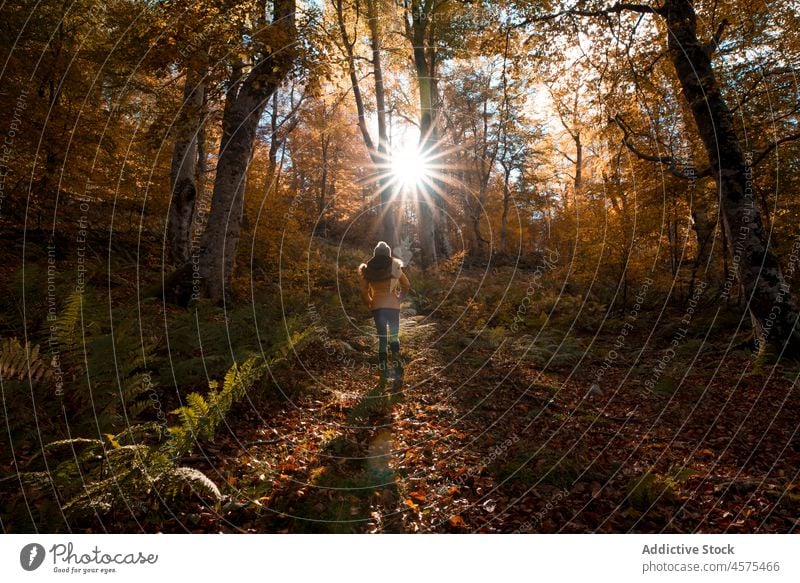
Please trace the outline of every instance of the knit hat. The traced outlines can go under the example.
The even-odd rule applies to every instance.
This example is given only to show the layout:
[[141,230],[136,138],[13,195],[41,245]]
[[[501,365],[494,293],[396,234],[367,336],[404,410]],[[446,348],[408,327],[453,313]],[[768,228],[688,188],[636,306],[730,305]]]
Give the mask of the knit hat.
[[385,242],[381,241],[375,246],[373,255],[377,257],[378,256],[382,256],[391,257],[391,249],[389,245]]

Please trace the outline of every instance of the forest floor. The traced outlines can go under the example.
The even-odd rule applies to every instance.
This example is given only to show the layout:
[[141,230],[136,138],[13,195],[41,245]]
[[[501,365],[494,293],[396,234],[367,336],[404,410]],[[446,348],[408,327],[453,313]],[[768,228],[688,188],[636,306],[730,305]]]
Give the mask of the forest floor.
[[[365,334],[347,342],[334,340],[305,359],[304,370],[287,371],[280,383],[298,388],[297,394],[263,412],[248,411],[231,422],[230,431],[204,453],[209,459],[198,467],[214,480],[228,485],[232,497],[221,514],[208,510],[192,515],[186,525],[198,531],[293,532],[668,532],[790,532],[798,527],[800,447],[796,412],[800,409],[800,398],[778,369],[760,371],[746,355],[726,355],[724,374],[717,374],[722,354],[702,352],[682,378],[649,391],[629,379],[631,366],[612,363],[598,384],[594,367],[576,366],[547,373],[516,355],[470,336],[447,342],[447,323],[412,313],[404,316],[401,335],[407,363],[404,379],[382,386],[374,364],[370,322],[360,323]],[[517,344],[523,352],[530,336]]]
[[[127,279],[136,258],[95,269],[92,284],[98,291],[84,302],[90,357],[103,362],[109,327],[91,319],[109,308],[91,297],[111,298],[119,332],[143,319],[159,342],[152,364],[164,410],[171,413],[185,394],[207,390],[209,380],[223,377],[231,362],[279,345],[289,324],[297,330],[312,326],[311,337],[234,406],[211,440],[202,440],[180,463],[203,472],[223,491],[222,503],[191,495],[165,505],[156,500],[135,517],[123,509],[69,526],[76,531],[154,532],[571,532],[794,532],[800,524],[800,396],[795,388],[799,364],[756,357],[742,341],[746,334],[733,306],[722,305],[710,291],[684,332],[685,304],[653,295],[631,313],[631,299],[622,310],[599,293],[544,281],[530,293],[534,272],[512,268],[461,270],[452,282],[412,273],[413,292],[403,313],[401,339],[407,369],[400,382],[379,383],[373,329],[353,281],[337,276],[336,247],[318,257],[313,284],[285,288],[278,303],[274,286],[267,280],[259,296],[243,296],[228,310],[204,304],[190,311],[151,298],[141,303],[135,284]],[[46,342],[46,262],[26,267],[27,298],[39,299],[40,343]],[[20,498],[16,514],[1,526],[10,531],[30,531],[26,500]],[[15,449],[23,467],[35,458],[39,440]],[[11,285],[0,298],[12,315],[20,296]],[[101,368],[92,372],[95,383],[117,377]],[[0,464],[0,475],[17,476],[11,459]],[[39,528],[63,529],[60,513]],[[24,430],[29,424],[30,412],[22,406],[17,419]],[[63,265],[63,286],[75,285],[68,265]],[[357,266],[360,255],[353,251],[340,264]],[[9,316],[6,336],[22,335]],[[169,350],[164,349],[163,326],[169,330]],[[523,303],[530,305],[517,327]],[[312,296],[319,311],[308,311]]]

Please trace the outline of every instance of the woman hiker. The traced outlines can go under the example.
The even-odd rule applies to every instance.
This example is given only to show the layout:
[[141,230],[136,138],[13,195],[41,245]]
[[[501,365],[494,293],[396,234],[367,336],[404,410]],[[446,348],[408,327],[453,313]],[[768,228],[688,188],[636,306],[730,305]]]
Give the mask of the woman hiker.
[[360,264],[359,271],[361,279],[361,296],[373,315],[379,339],[379,362],[382,380],[386,378],[388,365],[387,343],[391,351],[396,374],[399,379],[403,374],[403,366],[400,356],[399,335],[400,304],[410,289],[410,282],[402,271],[403,263],[399,258],[393,258],[390,246],[382,241],[376,245],[372,258],[365,264]]

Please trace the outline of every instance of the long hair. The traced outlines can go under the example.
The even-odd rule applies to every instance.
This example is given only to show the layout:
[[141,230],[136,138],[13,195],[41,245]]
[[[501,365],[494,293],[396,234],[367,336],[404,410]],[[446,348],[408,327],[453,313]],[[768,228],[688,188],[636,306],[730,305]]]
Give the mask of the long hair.
[[358,269],[359,275],[368,281],[380,281],[390,279],[397,279],[401,277],[403,264],[401,260],[385,256],[372,257],[367,263],[362,263]]

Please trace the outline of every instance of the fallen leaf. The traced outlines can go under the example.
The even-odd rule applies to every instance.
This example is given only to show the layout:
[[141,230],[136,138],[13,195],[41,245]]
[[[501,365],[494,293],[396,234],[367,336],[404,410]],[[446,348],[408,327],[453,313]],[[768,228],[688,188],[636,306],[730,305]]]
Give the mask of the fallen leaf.
[[419,509],[418,505],[414,503],[412,499],[405,499],[404,504],[414,511],[418,513]]
[[417,501],[418,502],[425,502],[426,500],[426,496],[425,492],[421,491],[414,491],[409,493],[409,497]]
[[454,515],[449,518],[448,522],[451,526],[455,528],[464,527],[465,523],[462,517],[458,515]]

